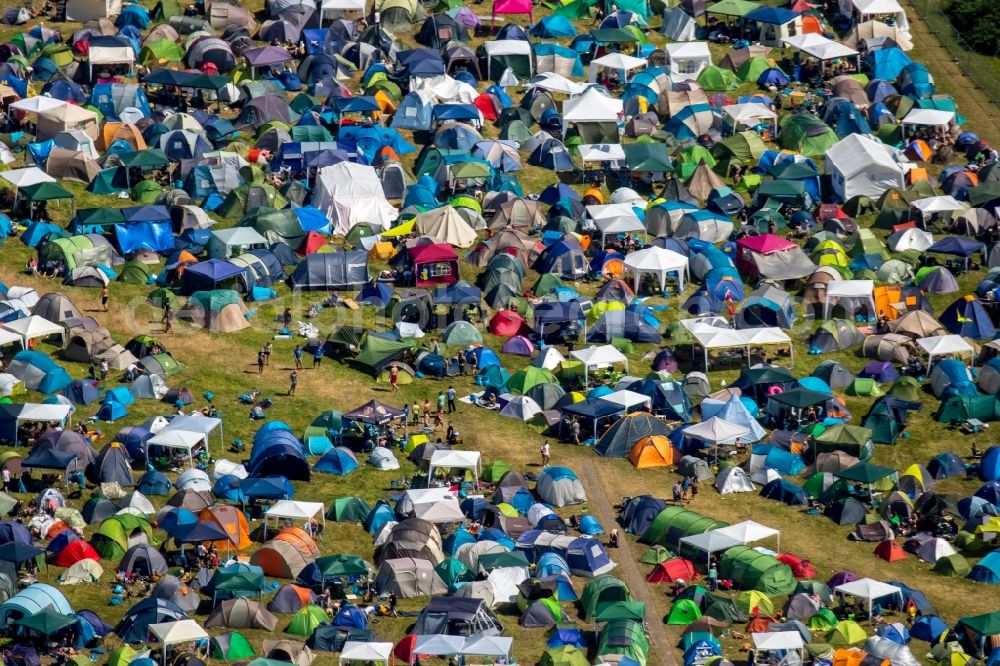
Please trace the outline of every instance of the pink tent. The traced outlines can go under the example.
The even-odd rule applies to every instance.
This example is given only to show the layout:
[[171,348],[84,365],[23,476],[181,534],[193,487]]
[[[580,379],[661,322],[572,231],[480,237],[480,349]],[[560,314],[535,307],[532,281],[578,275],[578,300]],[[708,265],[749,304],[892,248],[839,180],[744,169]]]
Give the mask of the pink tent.
[[499,15],[523,15],[532,16],[532,0],[494,0],[492,16],[495,17]]
[[796,247],[796,243],[772,234],[762,234],[760,235],[741,238],[737,242],[738,246],[759,254],[768,254],[776,252],[783,251]]

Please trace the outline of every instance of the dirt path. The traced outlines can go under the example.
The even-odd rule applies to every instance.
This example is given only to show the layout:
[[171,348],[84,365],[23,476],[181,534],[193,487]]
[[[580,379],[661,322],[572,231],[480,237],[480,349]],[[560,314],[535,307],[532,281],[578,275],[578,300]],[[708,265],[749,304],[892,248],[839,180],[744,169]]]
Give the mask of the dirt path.
[[[650,663],[656,663],[662,666],[679,666],[673,651],[673,647],[659,617],[650,617],[653,607],[649,592],[649,586],[639,569],[631,550],[627,544],[611,553],[618,566],[614,573],[625,581],[634,598],[647,604],[647,623],[652,651]],[[594,462],[589,457],[585,457],[578,468],[582,473],[582,479],[586,488],[589,509],[607,529],[616,524],[616,516],[612,504],[608,499]]]

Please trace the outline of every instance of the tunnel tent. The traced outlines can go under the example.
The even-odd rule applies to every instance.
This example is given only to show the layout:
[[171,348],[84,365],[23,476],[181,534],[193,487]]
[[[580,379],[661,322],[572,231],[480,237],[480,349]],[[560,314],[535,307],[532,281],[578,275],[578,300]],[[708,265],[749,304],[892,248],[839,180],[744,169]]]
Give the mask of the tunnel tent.
[[752,589],[760,591],[770,596],[788,595],[795,589],[796,581],[789,566],[778,561],[775,557],[745,546],[735,546],[725,551],[720,561],[719,570],[720,577],[733,580],[740,589],[748,590]]

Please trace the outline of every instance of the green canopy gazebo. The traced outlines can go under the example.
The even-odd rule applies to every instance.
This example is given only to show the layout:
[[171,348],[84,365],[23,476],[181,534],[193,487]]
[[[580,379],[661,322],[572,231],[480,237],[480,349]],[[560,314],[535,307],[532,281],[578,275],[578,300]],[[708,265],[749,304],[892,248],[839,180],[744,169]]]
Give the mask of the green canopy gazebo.
[[29,204],[30,212],[29,218],[33,219],[36,205],[43,202],[64,200],[66,199],[70,200],[72,208],[71,213],[75,212],[75,199],[73,194],[60,184],[55,182],[43,182],[23,187],[18,190],[18,194],[24,197]]

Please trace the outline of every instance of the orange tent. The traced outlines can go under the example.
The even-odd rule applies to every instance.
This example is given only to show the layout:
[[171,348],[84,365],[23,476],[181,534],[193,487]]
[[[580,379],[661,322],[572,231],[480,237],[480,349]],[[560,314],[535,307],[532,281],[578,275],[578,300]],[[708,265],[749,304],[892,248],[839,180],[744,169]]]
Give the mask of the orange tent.
[[288,543],[305,556],[314,558],[320,555],[320,550],[312,537],[303,529],[296,527],[285,527],[272,540],[281,541]]
[[929,179],[929,175],[927,169],[923,167],[917,167],[911,169],[906,173],[905,178],[907,185],[912,185],[917,182],[927,180]]
[[101,130],[99,149],[105,150],[118,140],[123,140],[128,143],[137,151],[146,149],[147,145],[140,131],[135,125],[118,122],[107,122]]
[[887,561],[891,562],[903,559],[907,557],[906,553],[900,545],[894,540],[884,540],[877,545],[874,552],[875,556]]
[[903,297],[902,288],[897,285],[887,285],[876,287],[873,292],[873,295],[876,311],[879,315],[884,314],[890,321],[896,319],[900,313],[893,305],[903,302]]
[[250,563],[261,567],[265,574],[274,577],[294,579],[309,564],[316,560],[314,556],[307,557],[288,541],[273,539],[265,544],[251,556]]
[[803,34],[823,34],[824,30],[820,21],[816,16],[809,14],[802,14],[802,30]]
[[212,521],[229,535],[229,539],[214,542],[215,547],[220,551],[233,550],[243,550],[249,547],[252,543],[250,538],[248,522],[243,512],[235,507],[227,505],[216,505],[204,508],[199,515],[199,521]]
[[[862,662],[868,657],[868,653],[856,648],[845,648],[834,651],[833,666],[861,666]],[[883,666],[889,663],[888,660],[873,660],[866,662],[871,666]]]
[[645,436],[634,444],[628,455],[629,461],[638,469],[673,466],[680,459],[681,455],[678,451],[674,449],[667,438],[661,435]]

